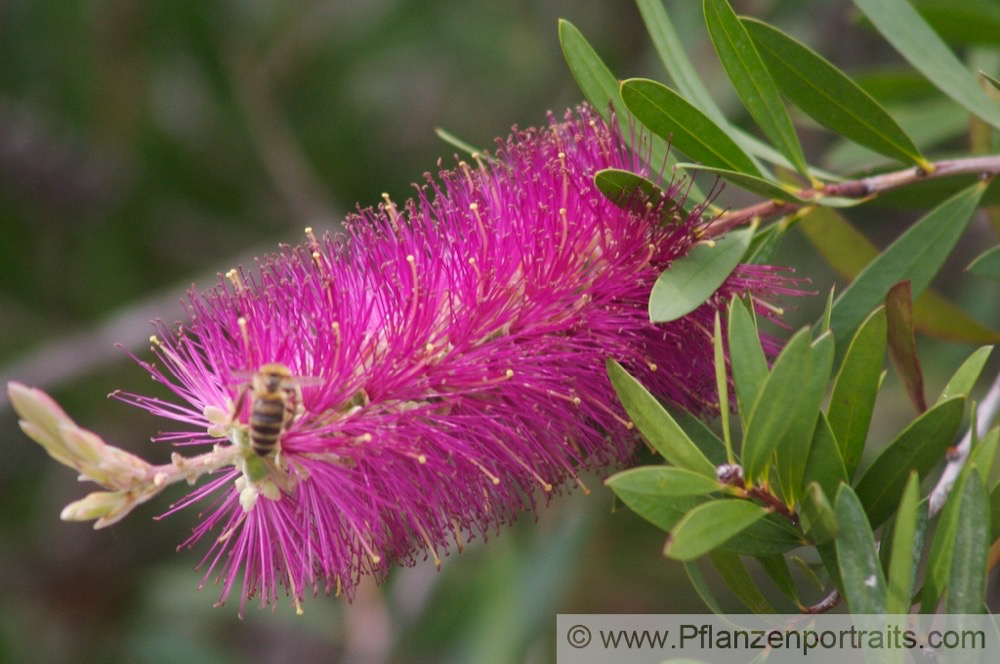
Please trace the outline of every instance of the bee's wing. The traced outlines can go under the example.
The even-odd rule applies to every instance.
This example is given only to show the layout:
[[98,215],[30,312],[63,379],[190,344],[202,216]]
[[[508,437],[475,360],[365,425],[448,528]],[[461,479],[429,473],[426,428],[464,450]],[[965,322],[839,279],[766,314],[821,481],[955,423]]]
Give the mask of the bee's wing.
[[321,385],[324,383],[324,379],[320,376],[302,375],[303,376],[295,375],[292,379],[295,383],[301,387],[313,387]]
[[255,374],[255,372],[243,370],[235,370],[230,372],[230,379],[225,383],[229,387],[241,387],[251,383]]

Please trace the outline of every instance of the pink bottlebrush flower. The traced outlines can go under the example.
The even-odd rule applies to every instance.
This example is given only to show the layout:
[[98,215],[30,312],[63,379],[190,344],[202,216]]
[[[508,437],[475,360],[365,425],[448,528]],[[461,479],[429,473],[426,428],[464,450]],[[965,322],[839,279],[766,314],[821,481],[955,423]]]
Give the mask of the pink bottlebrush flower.
[[[345,234],[318,239],[307,229],[308,242],[265,259],[256,271],[233,270],[208,294],[189,294],[189,322],[173,332],[160,322],[153,349],[161,363],[143,366],[180,398],[180,404],[128,393],[117,396],[185,426],[159,438],[183,446],[216,445],[229,456],[212,466],[213,478],[171,508],[171,512],[208,500],[187,546],[210,537],[205,579],[217,578],[223,603],[242,573],[241,614],[245,600],[259,595],[261,606],[277,599],[282,586],[298,605],[307,592],[351,592],[364,574],[382,576],[392,563],[411,564],[420,553],[435,560],[461,538],[486,535],[549,497],[584,468],[603,468],[629,459],[636,441],[605,372],[605,358],[615,358],[657,395],[693,412],[716,408],[711,332],[714,315],[734,294],[752,292],[759,298],[787,292],[784,279],[773,268],[740,267],[708,302],[681,320],[656,326],[648,321],[647,300],[656,276],[691,247],[704,223],[700,206],[688,214],[669,203],[623,210],[606,199],[592,183],[596,170],[612,167],[648,174],[647,166],[616,129],[586,107],[544,127],[516,133],[498,145],[496,154],[427,179],[402,210],[389,201],[348,218]],[[279,452],[260,455],[251,452],[249,422],[259,390],[245,388],[250,376],[267,363],[281,364],[298,380],[271,386]],[[175,457],[177,470],[194,467]]]

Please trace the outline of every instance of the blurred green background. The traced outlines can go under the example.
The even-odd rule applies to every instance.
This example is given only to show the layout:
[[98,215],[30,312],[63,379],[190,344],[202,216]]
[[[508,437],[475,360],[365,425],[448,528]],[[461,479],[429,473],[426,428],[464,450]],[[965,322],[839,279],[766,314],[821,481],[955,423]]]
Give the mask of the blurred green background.
[[[183,292],[193,282],[207,289],[221,273],[283,243],[297,243],[305,226],[331,230],[354,205],[375,205],[384,191],[400,202],[442,156],[447,167],[455,150],[434,136],[440,126],[471,143],[487,147],[513,125],[532,126],[582,99],[559,53],[557,17],[567,18],[579,27],[618,76],[664,76],[635,7],[627,2],[441,0],[307,1],[227,0],[0,0],[0,377],[49,389],[78,422],[121,446],[161,463],[170,449],[148,444],[160,423],[105,396],[115,388],[155,392],[147,376],[115,344],[145,352],[149,318],[180,319]],[[659,613],[704,610],[678,565],[661,558],[663,535],[611,499],[596,477],[587,480],[591,495],[575,491],[495,537],[448,557],[439,573],[430,562],[397,571],[383,588],[363,587],[353,605],[327,597],[309,601],[301,618],[287,605],[237,618],[238,597],[219,609],[213,584],[198,592],[200,550],[175,552],[196,519],[188,512],[154,522],[179,490],[137,510],[129,519],[103,532],[57,519],[62,506],[90,491],[21,434],[4,396],[0,422],[0,662],[553,662],[556,612]],[[902,67],[899,58],[874,34],[857,24],[847,2],[734,2],[738,10],[777,22],[849,71]],[[959,275],[960,267],[995,239],[988,223],[978,219],[938,286],[984,323],[1000,327],[997,287]],[[734,120],[747,127],[704,33],[699,3],[668,0],[667,6],[705,80]],[[824,293],[835,280],[801,236],[792,233],[774,262],[793,265]],[[931,394],[972,347],[921,340]],[[883,442],[912,415],[891,371],[872,437]],[[804,123],[806,152],[820,165],[862,164],[865,158]],[[967,119],[946,104],[926,127],[948,125],[929,138],[942,154],[962,149]],[[915,217],[874,208],[851,214],[871,237],[885,243]],[[904,110],[930,92],[911,79],[908,85],[885,88],[886,102]],[[794,303],[793,325],[814,319],[823,303],[817,298]],[[730,187],[718,200],[735,204],[745,199]],[[970,47],[959,29],[957,47]]]

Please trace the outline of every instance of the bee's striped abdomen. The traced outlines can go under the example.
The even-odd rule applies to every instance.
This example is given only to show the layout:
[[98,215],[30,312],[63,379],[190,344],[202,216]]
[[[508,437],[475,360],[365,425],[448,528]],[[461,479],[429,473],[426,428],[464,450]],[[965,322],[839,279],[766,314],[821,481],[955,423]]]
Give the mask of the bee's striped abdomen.
[[282,397],[260,396],[254,402],[250,420],[250,436],[252,449],[259,455],[265,456],[275,448],[279,438],[284,429],[286,422],[286,403]]

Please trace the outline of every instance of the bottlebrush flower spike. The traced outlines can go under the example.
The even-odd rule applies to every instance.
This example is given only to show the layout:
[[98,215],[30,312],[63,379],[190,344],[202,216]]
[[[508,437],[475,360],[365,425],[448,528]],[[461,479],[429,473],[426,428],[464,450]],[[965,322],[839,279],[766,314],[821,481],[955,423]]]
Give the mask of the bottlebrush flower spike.
[[[344,234],[319,239],[307,230],[308,242],[265,259],[256,271],[232,270],[210,293],[189,295],[187,324],[173,332],[160,322],[152,348],[160,363],[142,365],[177,395],[180,404],[130,393],[117,396],[183,426],[158,438],[178,445],[211,447],[211,451],[139,472],[157,487],[211,472],[213,477],[171,508],[170,513],[208,500],[187,546],[211,536],[205,580],[215,577],[224,602],[242,572],[241,614],[246,600],[258,595],[262,606],[278,599],[282,585],[297,606],[309,590],[351,594],[363,574],[382,576],[393,563],[411,564],[422,553],[437,562],[453,541],[488,533],[549,497],[583,468],[603,468],[630,458],[636,439],[605,373],[605,359],[616,359],[657,395],[692,411],[711,410],[716,403],[711,335],[714,314],[735,294],[753,292],[762,315],[774,315],[759,299],[790,292],[780,270],[741,266],[708,302],[683,319],[657,326],[648,321],[647,299],[658,274],[691,247],[704,223],[700,206],[687,215],[671,203],[619,208],[598,192],[592,178],[598,169],[617,168],[648,174],[646,164],[615,129],[586,107],[545,128],[518,132],[499,144],[495,156],[431,176],[402,210],[387,197],[377,210],[363,210],[346,221]],[[61,452],[60,430],[82,431],[64,415],[45,414],[43,394],[13,385],[19,395],[31,394],[42,407],[19,410],[30,434],[33,413],[63,423],[46,428],[50,448]],[[251,376],[269,363],[297,377],[246,388]],[[251,438],[271,438],[262,455],[251,450]]]

